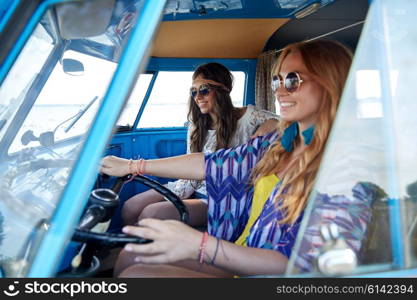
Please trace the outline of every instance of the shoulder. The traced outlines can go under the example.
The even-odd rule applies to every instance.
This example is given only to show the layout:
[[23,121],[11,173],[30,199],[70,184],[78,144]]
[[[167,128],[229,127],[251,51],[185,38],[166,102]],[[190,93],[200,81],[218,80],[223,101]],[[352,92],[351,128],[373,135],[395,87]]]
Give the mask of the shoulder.
[[279,118],[276,114],[267,110],[261,109],[253,105],[249,104],[247,107],[247,112],[245,113],[249,116],[255,117],[272,118]]
[[243,122],[247,121],[249,119],[253,118],[254,112],[257,111],[257,108],[254,106],[250,104],[246,106],[241,108],[240,107],[241,111],[240,117],[238,121]]
[[238,108],[240,115],[240,119],[242,119],[251,116],[253,113],[254,112],[258,111],[258,107],[257,109],[254,105],[251,104],[249,104],[246,106]]
[[262,152],[267,150],[277,142],[280,140],[281,136],[279,132],[277,131],[273,131],[263,136],[258,136],[249,140],[247,144],[246,144],[249,151],[251,151],[254,149],[258,150],[256,152],[260,150],[262,151]]
[[257,127],[268,119],[273,118],[277,118],[279,117],[272,113],[265,110],[262,110],[258,108],[253,105],[248,105],[246,111],[245,115],[239,120],[241,124],[241,125],[245,125],[253,127]]
[[245,117],[246,114],[247,116],[248,111],[247,107],[236,107],[235,110],[236,113],[237,111],[238,119],[239,120],[240,120]]
[[254,105],[250,104],[249,103],[246,107],[246,114],[251,114],[253,112],[258,110]]

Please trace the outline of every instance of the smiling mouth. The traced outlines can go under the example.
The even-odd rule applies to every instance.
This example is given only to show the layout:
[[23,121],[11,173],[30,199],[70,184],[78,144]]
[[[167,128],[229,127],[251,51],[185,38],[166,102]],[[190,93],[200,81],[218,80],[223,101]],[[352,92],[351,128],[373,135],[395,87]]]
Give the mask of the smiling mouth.
[[280,107],[284,108],[291,107],[295,106],[297,104],[294,102],[280,102]]

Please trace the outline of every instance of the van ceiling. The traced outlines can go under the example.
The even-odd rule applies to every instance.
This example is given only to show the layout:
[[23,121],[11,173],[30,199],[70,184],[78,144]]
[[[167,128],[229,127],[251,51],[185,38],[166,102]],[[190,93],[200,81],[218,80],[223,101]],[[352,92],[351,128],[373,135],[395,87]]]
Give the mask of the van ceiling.
[[151,55],[155,57],[166,57],[189,58],[207,57],[214,58],[257,58],[262,51],[267,41],[274,32],[290,19],[267,18],[269,19],[217,19],[177,21],[166,21],[162,22],[154,42]]
[[[302,19],[294,19],[287,23],[276,31],[265,45],[264,51],[275,49],[280,49],[291,43],[314,38],[348,26],[365,20],[369,6],[369,0],[339,0]],[[362,24],[331,34],[326,38],[334,39],[344,43],[351,48],[355,49],[362,30],[363,24]]]

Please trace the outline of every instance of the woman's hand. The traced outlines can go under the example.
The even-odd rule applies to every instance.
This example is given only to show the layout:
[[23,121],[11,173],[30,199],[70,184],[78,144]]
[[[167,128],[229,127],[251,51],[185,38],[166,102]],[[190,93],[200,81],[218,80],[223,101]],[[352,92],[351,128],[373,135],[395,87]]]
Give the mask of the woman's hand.
[[130,174],[129,165],[129,160],[121,158],[114,156],[107,156],[102,159],[101,165],[100,172],[111,176],[115,176],[120,177]]
[[200,232],[181,222],[174,220],[143,219],[139,222],[139,226],[127,226],[122,229],[124,233],[152,240],[154,242],[147,244],[127,244],[124,249],[129,252],[133,252],[139,255],[135,259],[136,262],[151,264],[165,264],[188,259],[197,260],[199,253],[199,248],[203,233]]
[[272,118],[267,120],[259,126],[255,133],[250,137],[253,138],[254,138],[258,136],[262,136],[274,130],[277,130],[279,121],[276,119],[275,119]]

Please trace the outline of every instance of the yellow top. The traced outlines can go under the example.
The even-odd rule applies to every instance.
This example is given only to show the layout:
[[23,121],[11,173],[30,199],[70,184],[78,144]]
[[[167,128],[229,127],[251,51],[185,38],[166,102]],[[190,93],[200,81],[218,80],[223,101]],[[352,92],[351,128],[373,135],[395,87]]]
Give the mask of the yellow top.
[[258,180],[255,186],[254,193],[250,215],[247,223],[243,232],[239,238],[235,242],[236,245],[246,246],[246,240],[253,225],[260,215],[263,208],[265,204],[273,189],[279,181],[279,178],[274,174],[265,176]]

